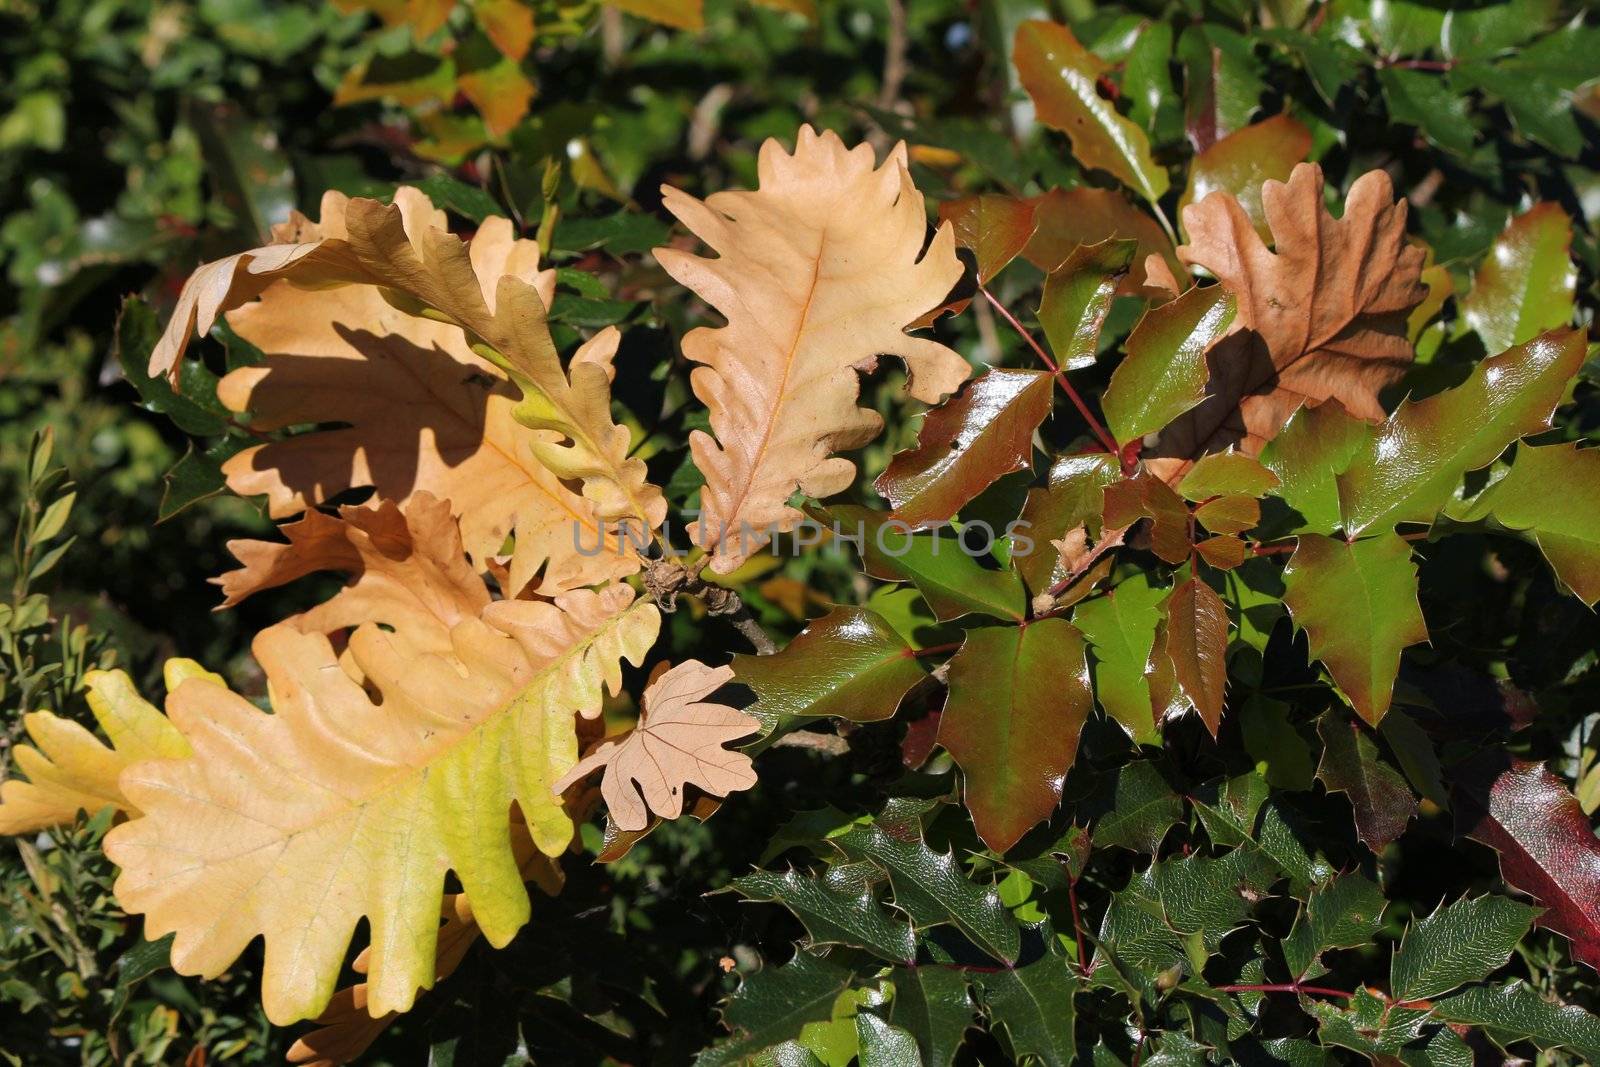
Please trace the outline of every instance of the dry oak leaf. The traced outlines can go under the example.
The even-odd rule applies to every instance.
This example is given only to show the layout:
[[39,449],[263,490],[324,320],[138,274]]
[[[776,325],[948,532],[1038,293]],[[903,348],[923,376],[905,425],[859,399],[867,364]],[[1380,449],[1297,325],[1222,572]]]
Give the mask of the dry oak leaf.
[[723,705],[704,702],[703,698],[734,679],[732,667],[713,668],[692,659],[669,669],[644,692],[639,725],[620,741],[605,741],[552,787],[558,794],[599,768],[605,769],[601,792],[614,826],[627,833],[646,829],[652,811],[666,819],[675,819],[682,814],[685,785],[693,785],[718,797],[753,786],[757,780],[749,755],[724,749],[722,744],[756,732],[761,726],[755,717]]
[[910,394],[934,404],[966,380],[970,368],[956,352],[930,339],[907,336],[905,329],[945,300],[962,273],[949,223],[942,224],[925,252],[926,220],[923,197],[912,184],[902,143],[878,167],[870,145],[847,149],[833,132],[818,133],[802,126],[792,156],[771,139],[759,151],[759,189],[717,193],[702,201],[671,187],[663,187],[664,205],[718,256],[710,259],[667,247],[654,252],[667,273],[711,304],[727,321],[726,327],[694,329],[682,339],[684,354],[699,365],[690,378],[694,393],[708,408],[714,437],[698,430],[689,435],[693,459],[706,479],[700,520],[690,532],[696,543],[712,551],[712,569],[729,573],[778,532],[793,529],[804,516],[787,503],[797,488],[808,496],[823,498],[849,486],[855,466],[835,454],[876,438],[884,422],[876,412],[857,406],[860,371],[870,371],[880,355],[898,356],[908,365]]
[[104,851],[122,870],[114,888],[121,907],[144,917],[147,938],[173,933],[172,964],[181,973],[214,978],[257,936],[266,941],[261,995],[268,1018],[279,1026],[318,1015],[330,1000],[355,927],[365,918],[372,934],[367,1002],[373,1015],[406,1010],[436,976],[435,954],[446,874],[453,871],[488,942],[501,948],[529,918],[530,904],[514,853],[509,816],[515,806],[540,852],[558,856],[572,840],[572,821],[550,788],[578,759],[575,716],[597,717],[605,689],[620,690],[622,659],[639,664],[660,629],[657,610],[619,583],[599,591],[579,590],[551,602],[497,601],[449,629],[449,652],[436,651],[412,629],[363,625],[350,634],[347,652],[362,683],[345,672],[327,636],[279,624],[260,633],[251,647],[268,681],[273,714],[216,685],[185,681],[167,699],[167,713],[194,751],[191,758],[140,763],[122,773],[121,789],[143,814],[110,832]]
[[1191,458],[1236,444],[1246,454],[1256,455],[1298,407],[1334,399],[1359,418],[1375,420],[1386,416],[1377,393],[1403,376],[1414,355],[1407,334],[1407,313],[1427,295],[1419,279],[1425,253],[1405,240],[1406,202],[1395,200],[1390,178],[1380,170],[1366,173],[1351,186],[1342,217],[1335,220],[1323,205],[1323,174],[1315,164],[1299,164],[1286,183],[1268,181],[1262,185],[1262,204],[1275,242],[1272,251],[1263,243],[1246,211],[1232,195],[1217,190],[1182,211],[1190,242],[1176,249],[1180,260],[1209,271],[1238,298],[1234,326],[1208,352],[1210,375],[1205,400],[1164,430],[1154,456]]
[[[14,766],[28,776],[26,780],[13,778],[0,783],[0,834],[24,834],[72,822],[80,811],[93,815],[108,806],[133,817],[140,813],[119,787],[119,776],[125,768],[143,760],[186,757],[191,752],[185,739],[157,708],[140,698],[126,672],[94,670],[84,676],[87,702],[110,747],[82,725],[47,712],[28,712],[22,720],[36,748],[19,744],[13,751]],[[165,663],[164,678],[169,691],[191,677],[221,685],[223,680],[189,659],[171,659]]]
[[[479,561],[496,551],[517,518],[527,545],[513,561],[513,577],[524,582],[544,565],[543,593],[604,580],[623,566],[616,553],[574,560],[573,541],[583,534],[598,540],[598,522],[621,522],[652,529],[665,517],[665,499],[647,480],[643,462],[629,457],[629,433],[610,417],[610,361],[618,339],[614,330],[597,334],[564,368],[545,321],[552,276],[538,270],[535,242],[516,240],[506,219],[488,219],[469,245],[443,229],[444,218],[417,190],[401,189],[393,206],[328,194],[318,224],[300,218],[275,232],[285,241],[204,266],[191,278],[151,359],[151,373],[176,372],[192,329],[208,330],[222,311],[239,334],[268,354],[267,363],[231,373],[218,389],[225,405],[253,413],[257,430],[320,422],[349,425],[246,451],[225,467],[232,487],[241,493],[266,493],[275,517],[291,515],[350,487],[369,485],[396,501],[421,487],[452,500],[463,519],[470,549]],[[581,499],[562,483],[582,484]]]
[[288,543],[237,539],[227,545],[243,566],[212,580],[223,587],[227,608],[256,593],[321,570],[349,574],[347,587],[317,606],[283,621],[304,632],[330,634],[371,622],[402,630],[430,651],[449,653],[453,627],[481,614],[491,601],[484,581],[468,563],[450,504],[421,491],[402,507],[386,500],[375,507],[343,506],[336,517],[310,510],[301,521],[280,526]]

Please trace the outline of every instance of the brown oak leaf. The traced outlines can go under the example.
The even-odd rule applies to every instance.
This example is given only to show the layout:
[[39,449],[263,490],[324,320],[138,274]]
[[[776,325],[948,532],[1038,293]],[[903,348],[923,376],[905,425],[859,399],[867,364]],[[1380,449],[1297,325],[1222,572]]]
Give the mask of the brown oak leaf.
[[539,270],[537,243],[516,238],[508,220],[491,217],[465,245],[444,228],[445,218],[417,190],[401,189],[392,207],[329,193],[317,223],[300,216],[274,231],[281,243],[202,267],[194,274],[152,358],[152,372],[177,369],[192,329],[208,329],[223,311],[237,334],[267,354],[263,363],[233,371],[220,382],[219,396],[231,410],[250,413],[254,430],[273,431],[314,423],[318,428],[249,449],[226,462],[229,486],[241,494],[265,493],[273,517],[289,517],[351,488],[372,487],[379,497],[402,502],[419,489],[452,501],[473,559],[485,567],[512,533],[517,536],[507,578],[513,593],[528,584],[546,596],[608,580],[638,569],[630,546],[614,532],[602,540],[602,523],[622,520],[653,528],[664,517],[665,501],[645,480],[644,464],[628,457],[629,435],[609,415],[609,377],[619,336],[614,329],[597,334],[563,367],[543,321],[554,273]]
[[698,430],[689,436],[694,461],[706,478],[700,520],[691,531],[696,543],[712,551],[712,569],[725,574],[769,541],[773,532],[793,529],[804,516],[787,503],[795,490],[820,499],[849,486],[856,470],[850,461],[832,454],[872,441],[884,425],[880,414],[858,406],[859,372],[871,370],[880,354],[901,357],[910,372],[909,391],[916,398],[933,404],[965,381],[970,368],[956,352],[933,340],[909,336],[903,331],[942,303],[962,274],[949,223],[942,225],[924,252],[926,221],[923,198],[911,181],[903,143],[878,167],[870,145],[847,149],[835,134],[802,127],[792,156],[771,139],[760,149],[758,190],[715,193],[704,201],[664,186],[665,206],[718,255],[711,259],[673,248],[656,249],[656,258],[672,277],[697,293],[726,318],[727,326],[692,330],[683,340],[684,355],[700,365],[690,378],[695,395],[708,406],[714,437]]
[[701,699],[734,678],[732,667],[713,668],[691,659],[668,670],[645,691],[639,725],[620,741],[606,741],[577,764],[551,788],[558,794],[597,769],[605,768],[601,791],[613,823],[622,831],[645,830],[652,811],[666,819],[675,819],[683,812],[684,785],[693,785],[719,797],[752,787],[757,779],[749,756],[721,748],[724,743],[758,731],[758,719],[727,706],[705,702]]
[[1335,399],[1357,417],[1375,420],[1385,416],[1377,394],[1402,376],[1414,356],[1407,334],[1407,313],[1427,295],[1419,279],[1425,253],[1405,240],[1406,202],[1395,200],[1391,181],[1381,170],[1366,173],[1351,186],[1343,215],[1336,220],[1323,205],[1323,174],[1315,164],[1296,165],[1287,184],[1269,180],[1262,187],[1262,202],[1275,247],[1269,250],[1236,197],[1217,190],[1182,211],[1190,242],[1177,249],[1180,260],[1210,272],[1237,297],[1238,311],[1233,327],[1208,353],[1210,376],[1205,400],[1162,432],[1155,456],[1189,458],[1233,446],[1255,455],[1298,407]]

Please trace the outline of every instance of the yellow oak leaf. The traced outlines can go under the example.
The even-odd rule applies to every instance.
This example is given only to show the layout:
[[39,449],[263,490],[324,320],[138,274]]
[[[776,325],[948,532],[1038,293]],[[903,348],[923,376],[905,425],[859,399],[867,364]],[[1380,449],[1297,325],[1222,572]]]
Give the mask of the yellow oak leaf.
[[558,794],[597,769],[605,768],[601,791],[611,819],[619,830],[631,832],[647,828],[651,812],[673,820],[682,814],[685,785],[693,785],[718,797],[754,786],[756,779],[750,756],[721,748],[724,743],[758,731],[758,719],[725,705],[704,702],[702,698],[734,679],[732,667],[713,668],[691,659],[665,672],[643,693],[643,710],[637,727],[620,741],[605,741],[551,787]]
[[[317,1028],[298,1039],[286,1054],[286,1061],[298,1067],[338,1067],[356,1061],[401,1013],[391,1012],[374,1017],[369,1010],[369,986],[365,980],[339,990],[316,1021]],[[452,894],[445,897],[435,959],[437,982],[453,973],[482,934],[465,894]],[[557,862],[539,852],[525,835],[514,834],[513,847],[524,881],[531,881],[548,895],[558,895],[564,880]],[[363,949],[351,966],[356,973],[366,976],[370,967],[370,949]]]
[[1380,420],[1385,414],[1377,393],[1403,376],[1414,355],[1407,333],[1407,315],[1427,294],[1419,279],[1425,253],[1405,239],[1406,202],[1395,200],[1391,180],[1381,171],[1368,172],[1351,186],[1341,218],[1334,218],[1323,205],[1323,173],[1315,164],[1299,164],[1286,183],[1266,181],[1260,197],[1275,246],[1269,250],[1247,212],[1233,195],[1218,190],[1182,210],[1190,242],[1176,249],[1180,260],[1210,272],[1237,297],[1238,312],[1230,330],[1209,352],[1210,377],[1205,400],[1164,430],[1153,456],[1188,458],[1234,446],[1250,455],[1259,452],[1298,407],[1335,400],[1357,417]]
[[[350,487],[369,485],[396,501],[422,487],[453,501],[476,559],[491,555],[515,524],[533,547],[512,568],[515,579],[529,580],[559,547],[551,573],[576,572],[539,590],[551,593],[612,577],[622,565],[615,552],[573,562],[572,542],[582,533],[598,539],[598,522],[628,522],[636,529],[654,529],[665,515],[665,499],[646,480],[644,462],[629,457],[629,432],[611,417],[609,360],[618,340],[614,331],[601,333],[563,367],[544,316],[554,276],[537,269],[537,244],[515,239],[509,221],[488,219],[469,244],[445,230],[443,215],[417,190],[401,189],[393,206],[329,194],[317,223],[298,217],[274,231],[276,243],[203,266],[187,281],[175,312],[151,356],[150,373],[176,375],[191,334],[209,330],[224,311],[237,333],[269,354],[264,364],[235,371],[218,388],[225,405],[252,412],[260,430],[323,421],[350,425],[264,446],[233,457],[225,472],[236,492],[266,493],[274,516],[285,517]],[[561,484],[563,480],[583,485],[581,499]]]
[[[12,751],[15,765],[28,779],[9,779],[0,785],[0,834],[28,833],[74,821],[80,811],[91,815],[109,806],[131,816],[140,813],[119,787],[119,776],[127,766],[145,760],[188,756],[188,743],[160,711],[140,697],[128,675],[120,670],[95,670],[85,674],[86,699],[97,722],[110,743],[109,747],[82,725],[47,712],[32,712],[24,716],[24,726],[37,748],[21,744]],[[220,686],[223,680],[188,659],[171,659],[164,666],[165,681],[170,691],[190,678]]]
[[787,502],[796,489],[820,498],[846,489],[855,475],[852,462],[832,454],[860,446],[881,432],[882,416],[858,406],[859,372],[872,369],[879,354],[899,356],[909,368],[911,395],[933,404],[965,381],[970,369],[958,353],[932,340],[907,336],[905,329],[943,301],[962,274],[948,222],[924,249],[927,226],[923,198],[911,181],[903,143],[878,167],[870,145],[847,149],[835,134],[802,127],[792,156],[770,139],[759,152],[759,189],[717,193],[702,201],[669,186],[663,189],[665,206],[717,255],[710,259],[672,248],[656,249],[656,258],[671,276],[710,303],[727,321],[726,327],[694,329],[682,339],[685,356],[700,365],[690,377],[694,393],[708,408],[714,437],[698,430],[689,435],[693,459],[705,478],[701,520],[690,529],[696,543],[712,551],[712,569],[725,575],[769,541],[773,532],[793,529],[804,517]]
[[122,908],[145,916],[147,938],[173,933],[172,964],[181,973],[215,977],[257,936],[266,942],[261,991],[267,1018],[280,1025],[318,1015],[328,1004],[356,925],[365,918],[372,932],[367,1001],[373,1015],[405,1010],[435,978],[440,911],[447,873],[453,872],[487,941],[503,947],[529,918],[530,903],[516,859],[508,817],[515,807],[541,853],[558,856],[572,839],[572,821],[550,788],[577,760],[576,716],[598,717],[604,689],[620,689],[622,660],[639,663],[660,629],[657,609],[618,584],[543,601],[496,601],[448,629],[448,651],[421,624],[390,629],[370,622],[351,633],[346,653],[360,682],[345,670],[327,636],[284,623],[261,632],[251,646],[269,684],[272,715],[219,686],[185,682],[168,697],[168,714],[194,751],[189,758],[140,763],[123,772],[121,789],[143,814],[108,833],[105,852],[122,870],[114,888]]

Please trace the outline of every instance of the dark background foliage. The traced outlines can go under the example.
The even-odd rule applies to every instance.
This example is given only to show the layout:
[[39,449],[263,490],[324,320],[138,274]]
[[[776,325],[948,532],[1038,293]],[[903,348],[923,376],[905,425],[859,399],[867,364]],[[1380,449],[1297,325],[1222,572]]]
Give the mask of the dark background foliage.
[[[625,327],[618,398],[646,427],[653,476],[679,505],[696,489],[681,443],[692,426],[676,339],[701,312],[663,277],[646,250],[670,236],[658,189],[666,181],[697,193],[753,184],[756,148],[769,136],[789,141],[801,121],[883,146],[908,138],[918,184],[931,198],[1092,184],[1059,137],[1035,125],[1009,60],[1013,30],[1024,18],[1059,17],[1116,70],[1121,109],[1149,131],[1158,162],[1182,167],[1208,122],[1230,126],[1286,111],[1308,126],[1331,187],[1380,167],[1412,201],[1412,228],[1462,283],[1511,215],[1534,200],[1557,201],[1573,218],[1581,322],[1596,308],[1600,30],[1579,3],[1542,0],[1447,5],[1405,0],[1064,3],[820,0],[813,16],[737,0],[708,0],[703,31],[681,31],[590,3],[536,3],[537,36],[519,71],[539,87],[528,114],[492,131],[457,82],[482,44],[465,4],[424,41],[356,6],[261,0],[10,0],[0,12],[0,494],[20,529],[16,559],[0,561],[12,597],[0,724],[14,743],[23,711],[47,708],[88,720],[72,683],[86,664],[119,664],[157,694],[161,660],[183,654],[221,670],[246,694],[264,695],[247,648],[253,632],[329,591],[308,582],[218,614],[212,577],[228,567],[225,540],[270,530],[255,504],[217,492],[214,455],[142,400],[114,350],[115,323],[125,294],[138,293],[165,313],[194,265],[252,245],[293,206],[314,214],[323,189],[379,196],[418,181],[467,229],[487,212],[508,213],[568,268],[552,319],[572,333],[615,322]],[[724,1034],[717,1007],[744,973],[788,959],[805,930],[785,908],[708,893],[774,856],[768,840],[798,812],[877,810],[887,794],[948,792],[948,760],[908,779],[900,771],[903,723],[859,727],[841,758],[788,747],[762,756],[760,786],[705,823],[670,824],[610,866],[569,863],[569,885],[506,951],[476,950],[465,967],[379,1042],[372,1063],[682,1063]],[[18,1063],[277,1063],[295,1034],[271,1031],[258,1012],[250,954],[222,980],[203,984],[147,967],[137,928],[110,901],[111,870],[93,845],[106,827],[91,820],[31,847],[0,849],[0,1055]],[[1521,756],[1551,762],[1591,812],[1600,800],[1594,741],[1600,622],[1556,586],[1531,545],[1464,536],[1425,551],[1421,589],[1434,644],[1410,659],[1403,684],[1436,697],[1440,713],[1502,715],[1513,698],[1539,710],[1511,743]],[[1453,842],[1451,817],[1429,801],[1405,837],[1374,860],[1355,839],[1346,801],[1320,789],[1293,794],[1290,815],[1333,868],[1379,875],[1391,904],[1383,933],[1499,879],[1490,851]],[[841,554],[819,551],[751,575],[749,600],[770,632],[788,637],[829,602],[861,603],[873,590]],[[1158,767],[1174,794],[1203,798],[1207,782],[1261,770],[1262,754],[1231,714],[1217,745],[1191,719],[1170,730]],[[1233,669],[1281,705],[1303,739],[1329,697],[1282,621]],[[1600,1008],[1594,978],[1553,934],[1533,933],[1517,947],[1512,972],[1577,1003]],[[1128,756],[1119,733],[1092,723],[1068,790],[1069,811],[1091,812]],[[34,546],[23,517],[62,492],[29,470],[45,428],[78,496],[64,531]],[[1483,351],[1453,329],[1453,303],[1408,388],[1427,393],[1459,380]],[[977,311],[940,324],[942,338],[983,361],[1028,365],[1016,338]],[[745,647],[731,628],[685,611],[669,618],[662,656],[716,655]],[[1136,852],[1097,850],[1079,889],[1091,926],[1134,872]],[[1351,990],[1387,974],[1388,944],[1339,953],[1333,982]],[[994,291],[1017,311],[1034,306],[1039,273],[1018,263]],[[1586,380],[1560,434],[1571,441],[1594,435],[1600,409]],[[891,417],[889,433],[859,457],[869,479],[915,429]],[[929,839],[978,848],[960,808],[943,808]],[[1102,990],[1078,1006],[1113,1036],[1128,1006]],[[1003,1063],[1014,1046],[1001,1033],[972,1036],[964,1060]],[[1212,827],[1192,820],[1165,842],[1168,855],[1203,848]],[[1270,909],[1253,937],[1282,938],[1295,916]],[[202,354],[214,368],[249,355],[211,341]],[[1063,447],[1083,430],[1058,411],[1050,436]],[[1132,326],[1132,302],[1112,311],[1108,339]],[[48,594],[47,618],[20,610],[30,589]],[[871,381],[866,396],[887,409],[891,373]],[[912,608],[878,592],[875,604],[911,619]],[[1124,1032],[1105,1054],[1128,1060],[1134,1041]],[[45,569],[36,560],[71,537],[66,553]]]

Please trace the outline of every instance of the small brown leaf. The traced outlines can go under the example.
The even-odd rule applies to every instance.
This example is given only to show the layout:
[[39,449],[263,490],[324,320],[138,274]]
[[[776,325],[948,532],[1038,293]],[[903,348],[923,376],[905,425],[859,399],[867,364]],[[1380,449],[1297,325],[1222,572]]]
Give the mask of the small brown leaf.
[[1276,245],[1269,251],[1237,198],[1215,191],[1182,212],[1191,241],[1176,251],[1184,262],[1205,268],[1237,297],[1238,311],[1233,327],[1209,353],[1211,373],[1207,399],[1163,432],[1157,455],[1190,458],[1234,444],[1255,455],[1298,407],[1337,398],[1350,413],[1370,421],[1385,417],[1377,392],[1400,378],[1413,357],[1407,334],[1407,313],[1427,295],[1419,279],[1425,252],[1405,241],[1406,202],[1395,202],[1391,181],[1381,170],[1366,173],[1351,186],[1342,218],[1334,219],[1324,207],[1321,168],[1301,163],[1286,183],[1268,181],[1262,188],[1262,202]]
[[1109,529],[1128,527],[1142,518],[1151,518],[1150,547],[1157,556],[1168,563],[1181,563],[1189,557],[1191,544],[1189,534],[1188,511],[1183,501],[1171,487],[1155,476],[1142,472],[1133,478],[1108,485],[1104,491],[1104,524]]
[[557,795],[596,769],[605,768],[602,791],[612,821],[621,831],[645,830],[652,811],[667,819],[676,819],[683,811],[685,785],[693,785],[718,797],[753,786],[757,780],[749,756],[722,748],[723,744],[759,730],[757,718],[725,706],[700,700],[734,678],[732,667],[711,668],[693,659],[671,668],[646,690],[642,699],[643,711],[637,728],[620,741],[606,741],[580,762],[551,788]]

